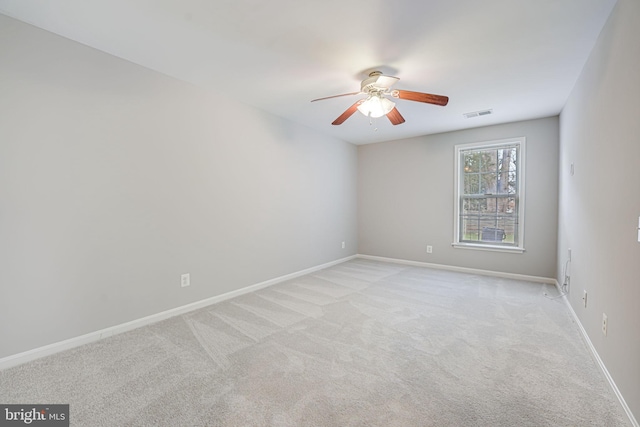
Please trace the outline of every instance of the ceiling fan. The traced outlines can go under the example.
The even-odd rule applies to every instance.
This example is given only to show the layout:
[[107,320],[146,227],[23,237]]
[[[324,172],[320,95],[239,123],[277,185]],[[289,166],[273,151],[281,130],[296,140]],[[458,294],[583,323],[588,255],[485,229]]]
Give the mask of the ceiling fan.
[[384,75],[379,71],[372,71],[369,76],[361,82],[361,91],[315,99],[310,102],[312,102],[345,96],[364,94],[367,98],[358,100],[331,123],[334,125],[340,125],[358,110],[366,116],[375,118],[386,115],[394,126],[405,122],[404,118],[395,107],[395,103],[390,100],[387,96],[395,98],[443,106],[447,105],[449,98],[445,96],[431,94],[404,90],[391,90],[391,86],[397,82],[400,78]]

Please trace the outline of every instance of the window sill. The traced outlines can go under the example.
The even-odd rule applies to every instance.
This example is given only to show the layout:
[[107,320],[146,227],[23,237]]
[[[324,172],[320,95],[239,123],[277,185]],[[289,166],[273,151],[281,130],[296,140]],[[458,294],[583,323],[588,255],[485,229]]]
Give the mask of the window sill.
[[451,244],[455,248],[464,249],[479,250],[499,252],[514,253],[522,253],[526,250],[522,247],[508,246],[485,244],[463,243],[455,242]]

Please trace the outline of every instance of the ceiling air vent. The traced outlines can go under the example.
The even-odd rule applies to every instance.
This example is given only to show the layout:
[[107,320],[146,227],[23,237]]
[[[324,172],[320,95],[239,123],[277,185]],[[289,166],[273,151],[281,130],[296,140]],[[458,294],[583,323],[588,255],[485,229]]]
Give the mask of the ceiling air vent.
[[470,118],[488,115],[492,114],[492,109],[488,109],[486,110],[482,110],[473,112],[465,113],[462,115],[466,118]]

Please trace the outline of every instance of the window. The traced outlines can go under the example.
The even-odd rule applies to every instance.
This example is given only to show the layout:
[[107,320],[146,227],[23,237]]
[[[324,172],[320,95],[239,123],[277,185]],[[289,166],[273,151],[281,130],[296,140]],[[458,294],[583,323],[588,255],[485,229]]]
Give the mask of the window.
[[524,206],[524,191],[525,137],[505,140],[461,145],[456,146],[455,213],[455,226],[454,247],[460,247],[523,252]]

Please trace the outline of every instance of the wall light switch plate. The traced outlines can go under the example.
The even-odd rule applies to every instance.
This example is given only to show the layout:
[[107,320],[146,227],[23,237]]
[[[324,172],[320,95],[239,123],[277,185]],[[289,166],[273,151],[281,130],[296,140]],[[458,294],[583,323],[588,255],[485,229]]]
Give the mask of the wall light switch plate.
[[190,286],[190,274],[186,273],[188,274],[182,274],[181,277],[181,287],[185,287]]

